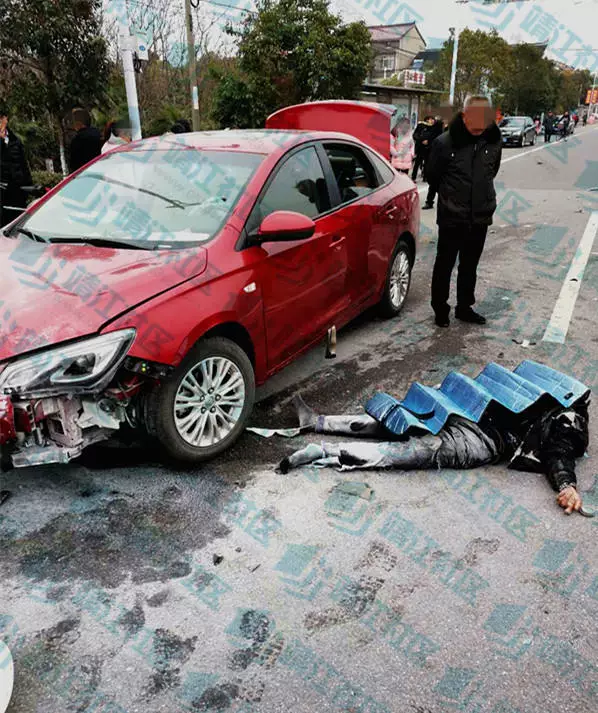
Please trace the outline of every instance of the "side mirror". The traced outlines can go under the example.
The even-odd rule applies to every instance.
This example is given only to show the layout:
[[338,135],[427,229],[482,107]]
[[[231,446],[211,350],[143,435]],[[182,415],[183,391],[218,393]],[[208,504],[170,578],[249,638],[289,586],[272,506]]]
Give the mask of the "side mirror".
[[314,234],[316,227],[314,221],[302,214],[291,211],[275,211],[266,217],[262,222],[255,237],[261,242],[288,241],[303,240],[309,238]]

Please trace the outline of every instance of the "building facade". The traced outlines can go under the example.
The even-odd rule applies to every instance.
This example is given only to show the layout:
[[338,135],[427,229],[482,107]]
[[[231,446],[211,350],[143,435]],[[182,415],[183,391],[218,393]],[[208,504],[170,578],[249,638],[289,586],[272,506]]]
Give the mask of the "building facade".
[[394,25],[369,27],[374,57],[367,81],[371,83],[377,83],[411,67],[416,56],[425,49],[426,43],[414,22]]

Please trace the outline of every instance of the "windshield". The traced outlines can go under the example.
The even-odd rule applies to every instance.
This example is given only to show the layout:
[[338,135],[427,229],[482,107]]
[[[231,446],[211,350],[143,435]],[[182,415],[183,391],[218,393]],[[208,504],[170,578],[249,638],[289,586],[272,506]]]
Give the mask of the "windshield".
[[175,148],[168,150],[139,150],[110,154],[83,171],[18,226],[42,240],[94,240],[95,245],[103,240],[133,241],[152,247],[169,247],[176,244],[205,242],[213,237],[221,228],[255,170],[264,159],[263,155],[221,151],[205,151],[183,148]]
[[525,118],[519,117],[507,117],[502,120],[500,124],[501,127],[505,127],[516,128],[522,127],[525,123]]

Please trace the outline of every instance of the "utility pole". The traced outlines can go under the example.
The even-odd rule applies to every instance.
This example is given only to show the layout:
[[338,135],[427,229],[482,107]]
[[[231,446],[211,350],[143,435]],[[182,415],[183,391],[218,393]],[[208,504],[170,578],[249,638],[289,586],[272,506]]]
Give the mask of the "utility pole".
[[200,127],[199,112],[199,104],[197,82],[196,57],[195,54],[195,42],[191,9],[192,5],[191,0],[185,0],[185,21],[187,37],[188,61],[189,78],[192,106],[192,123],[193,131],[199,131]]
[[458,52],[460,32],[460,27],[452,28],[454,36],[454,43],[452,61],[449,101],[450,106],[454,106],[454,100],[456,81],[456,76]]
[[132,140],[136,141],[142,139],[135,73],[133,62],[133,46],[134,38],[131,36],[128,21],[128,13],[125,12],[125,17],[120,17],[119,28],[119,48],[121,53],[127,100],[129,117],[132,133]]

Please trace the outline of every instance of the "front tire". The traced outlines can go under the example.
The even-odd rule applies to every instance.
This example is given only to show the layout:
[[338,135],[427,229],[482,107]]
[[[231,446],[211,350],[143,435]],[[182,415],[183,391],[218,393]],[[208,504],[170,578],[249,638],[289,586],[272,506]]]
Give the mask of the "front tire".
[[405,304],[410,287],[413,258],[409,247],[405,240],[400,239],[394,248],[390,261],[382,298],[379,304],[379,311],[382,317],[390,318],[399,314]]
[[174,459],[188,463],[199,463],[212,458],[230,447],[241,434],[252,410],[255,397],[255,378],[252,365],[246,353],[235,343],[225,338],[217,337],[200,341],[189,353],[170,378],[149,396],[145,413],[145,421],[148,432],[157,438],[165,452]]

